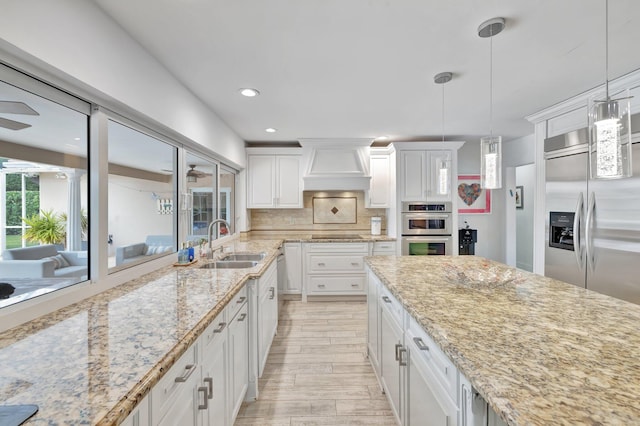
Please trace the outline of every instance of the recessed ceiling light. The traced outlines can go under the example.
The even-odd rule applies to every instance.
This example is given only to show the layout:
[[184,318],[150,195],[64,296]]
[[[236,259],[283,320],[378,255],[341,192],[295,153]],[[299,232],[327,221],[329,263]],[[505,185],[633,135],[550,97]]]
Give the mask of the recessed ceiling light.
[[253,97],[258,96],[260,92],[256,89],[250,88],[243,88],[239,90],[242,95],[246,97]]
[[375,140],[380,141],[385,141],[389,139],[389,137],[387,136],[380,136],[376,138],[375,139]]
[[79,137],[74,138],[75,141],[79,141],[82,139]]
[[277,132],[277,129],[273,128],[269,127],[271,128],[266,128],[265,131],[269,133],[273,133]]

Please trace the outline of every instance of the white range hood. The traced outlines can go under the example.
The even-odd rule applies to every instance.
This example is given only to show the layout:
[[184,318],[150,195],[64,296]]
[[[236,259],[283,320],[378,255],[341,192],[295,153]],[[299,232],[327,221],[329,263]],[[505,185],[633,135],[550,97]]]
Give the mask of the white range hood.
[[304,190],[320,191],[325,190],[362,191],[369,190],[371,177],[369,170],[369,151],[372,139],[304,139],[299,141],[303,149],[303,160],[305,165],[303,177]]

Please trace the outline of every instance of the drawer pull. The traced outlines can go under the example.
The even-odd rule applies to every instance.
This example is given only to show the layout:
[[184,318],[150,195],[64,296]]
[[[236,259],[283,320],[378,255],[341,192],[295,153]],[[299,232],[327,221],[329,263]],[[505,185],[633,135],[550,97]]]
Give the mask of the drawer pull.
[[219,327],[216,329],[212,331],[215,333],[219,333],[223,331],[227,324],[225,323],[227,322],[221,322],[220,324],[219,322]]
[[198,393],[203,392],[204,395],[203,400],[203,404],[199,404],[198,407],[199,410],[207,410],[208,408],[208,391],[207,387],[203,386],[199,387],[198,388]]
[[351,286],[352,287],[356,288],[359,287],[359,284],[355,283],[352,283]]
[[326,287],[325,284],[318,284],[318,288],[325,288]]
[[237,302],[237,304],[241,304],[244,303],[245,299],[246,301],[246,297],[243,296],[239,298]]
[[407,350],[405,348],[401,348],[399,351],[399,365],[402,366],[406,366],[407,364],[404,354],[406,354]]
[[323,262],[320,262],[316,265],[320,266],[324,266],[327,265]]
[[359,266],[359,263],[357,262],[351,262],[351,265],[354,266]]
[[398,361],[399,361],[399,349],[402,348],[402,344],[396,344],[395,347],[395,360]]
[[196,365],[194,364],[188,364],[185,368],[185,373],[181,376],[175,378],[175,382],[178,383],[182,383],[187,381],[190,376],[196,369]]
[[386,303],[392,303],[389,297],[385,296],[382,296],[382,300]]
[[429,348],[420,337],[414,337],[413,339],[418,348],[418,349],[423,350],[429,351]]
[[213,378],[209,377],[207,377],[203,379],[204,382],[208,384],[208,393],[207,395],[208,399],[212,399],[213,397]]
[[275,297],[275,289],[274,287],[270,287],[269,292],[270,290],[270,295],[269,299],[274,299]]
[[238,322],[240,322],[244,321],[247,316],[247,315],[248,314],[244,313],[240,315],[238,319]]

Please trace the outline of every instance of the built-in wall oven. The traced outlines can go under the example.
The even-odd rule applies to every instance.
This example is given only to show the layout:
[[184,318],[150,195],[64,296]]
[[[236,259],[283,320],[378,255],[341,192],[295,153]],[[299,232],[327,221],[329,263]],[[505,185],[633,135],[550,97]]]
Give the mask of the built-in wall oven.
[[452,225],[452,204],[448,202],[431,203],[421,202],[403,202],[401,214],[402,228],[402,255],[449,255],[453,254]]

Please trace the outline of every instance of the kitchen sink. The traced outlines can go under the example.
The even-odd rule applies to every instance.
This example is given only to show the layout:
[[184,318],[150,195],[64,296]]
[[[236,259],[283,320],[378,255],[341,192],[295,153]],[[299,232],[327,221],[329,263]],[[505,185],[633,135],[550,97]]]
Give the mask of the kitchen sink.
[[267,253],[231,253],[224,256],[219,260],[224,261],[259,261],[263,260]]
[[237,269],[250,268],[255,266],[259,263],[257,261],[253,261],[243,260],[244,261],[236,260],[220,260],[213,262],[207,263],[201,266],[200,269]]

